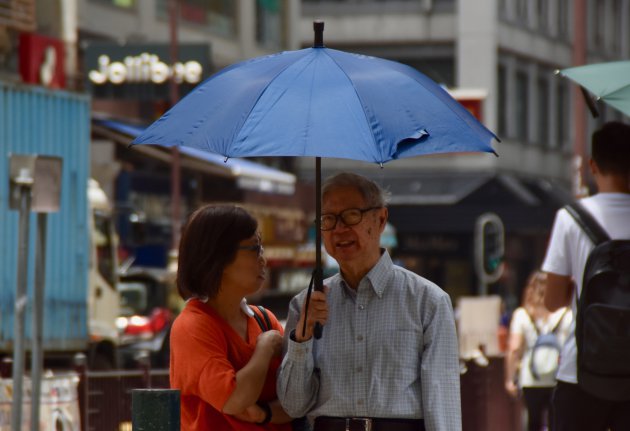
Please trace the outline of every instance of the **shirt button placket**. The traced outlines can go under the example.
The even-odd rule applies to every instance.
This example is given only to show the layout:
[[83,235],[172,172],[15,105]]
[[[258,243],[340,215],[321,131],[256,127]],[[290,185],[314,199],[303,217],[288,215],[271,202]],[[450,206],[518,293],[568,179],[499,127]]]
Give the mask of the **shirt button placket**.
[[366,380],[368,376],[366,365],[368,339],[367,314],[366,307],[367,299],[365,293],[365,286],[359,286],[356,305],[356,326],[357,330],[356,343],[355,369],[356,371],[354,381],[354,398],[356,401],[357,414],[361,416],[368,416],[367,396],[368,384]]

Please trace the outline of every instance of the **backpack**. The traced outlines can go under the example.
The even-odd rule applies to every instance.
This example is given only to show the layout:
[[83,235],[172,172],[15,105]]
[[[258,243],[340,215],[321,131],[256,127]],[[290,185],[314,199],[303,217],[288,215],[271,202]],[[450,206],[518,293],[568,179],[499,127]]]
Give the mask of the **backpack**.
[[615,401],[630,401],[630,240],[611,240],[607,233],[587,211],[578,202],[564,207],[596,246],[588,256],[584,271],[582,289],[579,300],[576,296],[577,309],[575,334],[577,346],[577,369],[578,383],[583,390],[599,398]]
[[529,368],[532,375],[535,380],[554,378],[558,369],[561,346],[557,336],[557,331],[564,318],[567,311],[566,308],[550,332],[545,333],[541,333],[532,316],[527,313],[536,331],[537,337],[531,352],[529,364]]

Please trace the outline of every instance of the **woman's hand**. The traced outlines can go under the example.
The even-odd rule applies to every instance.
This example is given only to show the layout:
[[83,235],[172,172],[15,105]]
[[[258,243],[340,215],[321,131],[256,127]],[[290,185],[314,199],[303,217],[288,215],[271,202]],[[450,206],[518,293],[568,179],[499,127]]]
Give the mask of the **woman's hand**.
[[265,411],[261,407],[255,404],[248,407],[240,413],[232,415],[238,419],[245,422],[257,423],[262,422],[265,418]]
[[[304,313],[306,300],[302,306],[299,320],[295,329],[295,337],[296,341],[301,342],[309,340],[313,335],[315,323],[319,321],[323,326],[326,322],[328,317],[328,308],[326,295],[328,291],[328,287],[324,285],[324,291],[313,291],[310,299],[308,313]],[[302,332],[304,325],[304,315],[307,314],[306,331],[304,336]]]
[[516,398],[518,397],[518,388],[515,383],[514,381],[509,380],[505,382],[505,387],[506,391],[511,397]]
[[[245,422],[258,423],[262,422],[265,418],[265,412],[261,407],[255,404],[247,408],[242,412],[233,416],[238,419]],[[281,406],[280,402],[277,399],[268,403],[272,413],[270,423],[281,424],[291,422],[293,418],[288,415]]]
[[256,349],[260,349],[268,353],[269,357],[280,356],[282,352],[282,342],[283,338],[278,330],[270,330],[261,333],[257,338]]
[[260,396],[263,388],[266,376],[268,372],[270,362],[274,355],[280,355],[282,348],[282,337],[278,330],[270,330],[260,334],[257,339],[257,343],[253,354],[249,361],[246,365],[236,372],[236,387],[228,398],[224,405],[222,410],[224,414],[240,415],[252,406]]

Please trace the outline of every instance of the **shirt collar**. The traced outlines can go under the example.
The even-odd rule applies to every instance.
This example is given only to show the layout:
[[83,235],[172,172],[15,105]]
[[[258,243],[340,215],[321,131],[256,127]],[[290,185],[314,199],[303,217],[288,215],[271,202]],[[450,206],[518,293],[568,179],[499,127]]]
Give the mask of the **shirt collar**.
[[[387,250],[383,248],[381,250],[381,256],[377,262],[361,281],[359,287],[365,280],[369,282],[375,294],[380,298],[381,298],[388,284],[393,263]],[[349,296],[355,297],[355,293],[348,285],[340,274],[337,274],[337,279],[344,293]]]

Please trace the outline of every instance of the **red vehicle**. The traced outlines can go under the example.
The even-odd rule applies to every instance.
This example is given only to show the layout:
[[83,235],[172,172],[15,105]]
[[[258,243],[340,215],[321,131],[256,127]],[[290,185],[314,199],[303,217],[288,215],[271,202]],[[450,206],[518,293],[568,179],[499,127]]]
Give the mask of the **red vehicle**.
[[116,324],[120,333],[120,362],[124,368],[136,367],[139,359],[149,356],[152,367],[164,368],[168,367],[169,359],[169,338],[170,328],[177,312],[176,307],[170,304],[173,294],[172,275],[163,269],[142,267],[131,267],[120,274],[120,280],[118,286],[121,302],[120,306],[121,312]]

